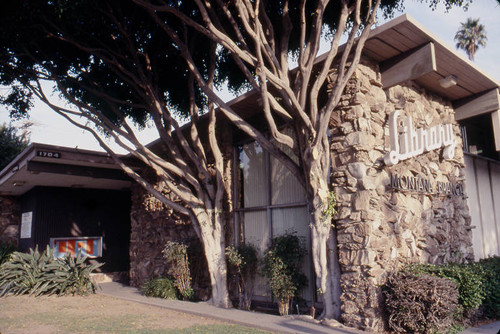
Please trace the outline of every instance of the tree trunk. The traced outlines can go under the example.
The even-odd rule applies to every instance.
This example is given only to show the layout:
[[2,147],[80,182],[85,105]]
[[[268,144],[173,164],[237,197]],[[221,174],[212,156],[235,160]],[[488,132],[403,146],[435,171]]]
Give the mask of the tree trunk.
[[221,221],[215,218],[215,222],[211,221],[210,216],[205,214],[201,214],[197,216],[200,223],[201,237],[205,255],[207,262],[211,285],[212,291],[209,303],[215,306],[223,308],[228,308],[232,307],[229,297],[227,285],[227,268],[225,254],[225,239]]
[[289,311],[290,299],[286,299],[288,300],[280,300],[278,301],[279,311],[280,316],[285,316],[289,315]]
[[305,159],[308,170],[307,194],[310,213],[309,217],[311,230],[312,247],[311,251],[316,277],[316,286],[323,302],[323,312],[320,318],[333,319],[338,319],[340,315],[340,274],[338,260],[336,234],[332,227],[331,220],[332,218],[328,211],[329,192],[328,179],[330,165],[328,143],[326,143],[322,148],[320,152],[315,152],[316,159]]

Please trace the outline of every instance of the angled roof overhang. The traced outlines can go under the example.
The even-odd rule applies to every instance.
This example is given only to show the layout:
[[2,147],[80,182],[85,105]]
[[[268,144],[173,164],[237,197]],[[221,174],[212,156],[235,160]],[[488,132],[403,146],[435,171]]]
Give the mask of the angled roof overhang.
[[403,15],[373,30],[364,48],[364,54],[379,63],[384,89],[408,80],[413,80],[420,86],[450,101],[455,109],[455,117],[457,121],[484,114],[490,114],[494,135],[493,139],[497,150],[500,151],[500,95],[499,90],[500,84],[491,78],[473,63],[463,57],[441,42],[431,33],[412,18],[407,15]]
[[106,189],[113,189],[118,190],[130,187],[131,182],[127,175],[122,171],[106,153],[36,143],[32,143],[7,166],[0,173],[0,195],[17,196],[22,195],[37,186]]
[[[496,82],[474,64],[460,55],[454,50],[444,44],[430,32],[408,15],[403,15],[376,28],[372,31],[363,51],[365,55],[379,62],[383,76],[386,71],[417,51],[428,46],[429,52],[433,52],[433,60],[425,56],[415,57],[414,62],[408,65],[410,75],[407,79],[413,80],[425,89],[434,92],[456,104],[460,104],[467,99],[484,93],[499,87],[499,83]],[[454,75],[457,83],[445,88],[439,81]],[[420,69],[426,65],[428,70],[433,65],[435,69],[426,71]],[[418,60],[430,60],[433,64],[427,64]],[[392,81],[391,85],[396,84]]]

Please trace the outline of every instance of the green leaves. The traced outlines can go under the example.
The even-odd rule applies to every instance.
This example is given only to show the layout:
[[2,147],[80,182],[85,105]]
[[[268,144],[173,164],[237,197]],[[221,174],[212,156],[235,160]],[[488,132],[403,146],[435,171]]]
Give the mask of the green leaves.
[[0,296],[10,293],[16,295],[27,294],[36,296],[58,294],[58,295],[71,294],[85,295],[89,293],[95,293],[97,286],[95,282],[91,279],[90,274],[102,265],[98,263],[94,264],[86,264],[86,257],[80,254],[75,258],[68,256],[61,259],[55,259],[53,250],[47,246],[47,249],[41,253],[36,248],[28,253],[14,252],[10,260],[0,266]]
[[472,310],[477,308],[481,305],[484,298],[483,285],[483,281],[481,275],[471,266],[467,265],[450,263],[451,264],[442,265],[438,266],[429,264],[416,264],[408,266],[405,270],[406,271],[421,275],[422,274],[428,274],[439,277],[451,279],[453,281],[458,284],[459,296],[458,300],[460,305],[466,310]]
[[3,243],[0,243],[0,265],[10,259],[10,255],[15,251],[15,247],[11,244],[5,243],[1,242]]
[[171,279],[167,278],[154,278],[156,279],[151,279],[145,282],[141,289],[144,294],[149,297],[155,297],[167,299],[178,299],[178,295],[177,290],[174,283]]
[[278,299],[280,306],[280,314],[284,315],[288,314],[288,305],[290,298],[295,297],[300,289],[307,285],[307,277],[301,272],[300,268],[302,260],[306,253],[305,248],[301,245],[298,237],[293,234],[287,234],[273,239],[270,249],[267,253],[264,260],[264,268],[263,272],[268,281],[273,294]]
[[0,126],[0,171],[4,168],[20,153],[28,146],[29,140],[26,133],[19,135],[17,131],[18,129],[11,125],[4,124]]

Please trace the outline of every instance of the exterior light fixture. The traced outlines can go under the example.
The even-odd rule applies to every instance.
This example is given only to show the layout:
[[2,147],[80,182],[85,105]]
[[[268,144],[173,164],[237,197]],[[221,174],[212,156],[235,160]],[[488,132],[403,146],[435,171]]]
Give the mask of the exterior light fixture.
[[456,85],[457,83],[458,78],[454,75],[450,75],[441,79],[439,79],[439,83],[441,87],[445,88],[449,88]]

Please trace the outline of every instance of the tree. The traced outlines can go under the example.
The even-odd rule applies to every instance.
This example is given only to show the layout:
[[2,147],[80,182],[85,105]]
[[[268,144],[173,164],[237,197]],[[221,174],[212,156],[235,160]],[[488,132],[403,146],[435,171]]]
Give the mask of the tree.
[[[240,0],[150,1],[146,0],[118,1],[45,1],[33,2],[13,0],[3,6],[1,17],[0,83],[14,87],[8,99],[19,113],[27,112],[32,97],[37,97],[74,124],[91,132],[127,173],[166,205],[189,218],[203,243],[211,278],[213,303],[220,306],[228,306],[222,211],[232,209],[224,204],[224,194],[230,188],[225,181],[227,166],[216,131],[223,121],[228,121],[258,143],[289,169],[305,188],[309,205],[313,257],[317,286],[324,303],[323,317],[338,317],[340,312],[340,292],[335,231],[331,224],[333,202],[328,183],[330,164],[328,129],[330,118],[342,95],[344,89],[360,60],[363,47],[380,8],[387,16],[401,6],[402,0],[348,0],[334,1]],[[263,123],[255,124],[241,117],[233,106],[223,101],[215,88],[225,83],[235,91],[247,86],[261,103]],[[111,151],[102,135],[109,136],[143,163],[153,169],[165,188],[160,189]],[[161,156],[139,141],[129,123],[133,121],[142,125],[150,119],[158,131],[166,156]],[[71,108],[55,104],[43,89],[43,80],[53,81],[59,94],[71,104]],[[317,62],[321,39],[328,36],[328,50],[321,62]],[[190,122],[182,130],[173,116],[181,112]],[[469,0],[447,0],[447,5],[461,5]],[[328,79],[333,83],[333,90],[326,95],[325,84]],[[290,57],[297,59],[298,67],[290,71]],[[345,32],[348,37],[344,47],[340,48],[341,37]],[[432,7],[440,1],[430,0]]]
[[16,128],[10,124],[4,124],[0,126],[0,170],[2,170],[20,153],[28,146],[29,142],[28,133],[24,131],[20,136],[18,133]]
[[474,56],[480,46],[486,47],[487,36],[484,25],[479,23],[479,18],[473,19],[469,17],[465,23],[461,23],[461,27],[457,32],[454,38],[456,42],[456,48],[464,50],[468,56],[469,60],[474,60]]

